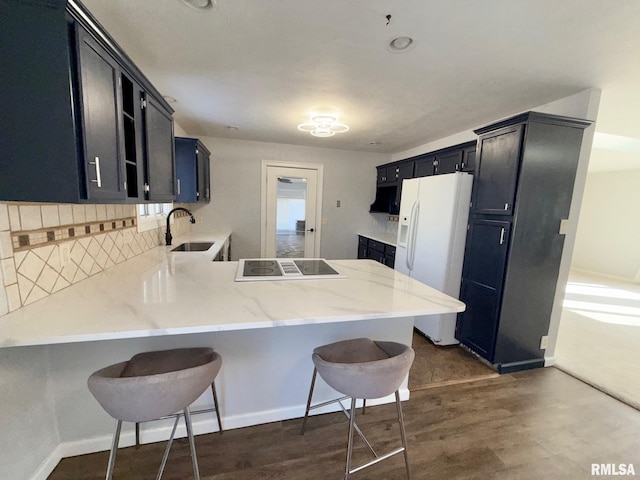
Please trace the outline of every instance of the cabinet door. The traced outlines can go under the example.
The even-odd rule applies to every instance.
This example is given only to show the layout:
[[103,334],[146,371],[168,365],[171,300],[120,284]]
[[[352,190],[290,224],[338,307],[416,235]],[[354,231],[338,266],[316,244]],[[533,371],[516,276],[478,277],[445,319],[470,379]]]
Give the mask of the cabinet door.
[[196,149],[197,161],[197,182],[198,188],[197,197],[198,201],[208,203],[210,200],[210,156],[203,148],[199,147]]
[[464,149],[462,162],[461,169],[463,172],[472,173],[476,170],[476,146],[470,148]]
[[84,162],[87,196],[88,200],[109,200],[124,199],[125,193],[119,150],[119,136],[120,126],[119,117],[118,86],[119,68],[115,60],[83,29],[78,26],[78,44],[81,98],[81,113],[83,129],[84,151]]
[[195,139],[185,138],[175,138],[176,187],[176,202],[187,203],[193,203],[197,201],[197,147]]
[[461,167],[463,154],[462,149],[458,151],[451,152],[441,155],[437,155],[435,160],[434,167],[434,174],[441,174],[454,173],[462,168]]
[[414,173],[414,177],[421,177],[430,176],[434,174],[434,163],[435,159],[434,155],[429,157],[423,158],[415,161]]
[[460,299],[467,305],[466,311],[459,314],[456,329],[456,338],[490,361],[493,361],[495,342],[499,321],[500,306],[510,233],[510,222],[472,218],[469,225],[464,261],[463,274]]
[[396,182],[396,166],[384,166],[382,167],[377,167],[377,184],[391,184]]
[[173,119],[151,96],[147,96],[145,114],[146,175],[148,192],[148,200],[159,202],[168,202],[175,199],[175,177],[174,154]]
[[393,207],[393,212],[399,212],[399,208],[401,199],[402,191],[402,183],[404,179],[409,179],[413,178],[414,172],[414,161],[399,164],[396,169],[396,174],[397,188],[395,200]]
[[512,215],[519,167],[520,156],[524,125],[516,125],[508,127],[480,136],[478,141],[479,157],[475,175],[475,188],[474,199],[472,203],[472,213]]

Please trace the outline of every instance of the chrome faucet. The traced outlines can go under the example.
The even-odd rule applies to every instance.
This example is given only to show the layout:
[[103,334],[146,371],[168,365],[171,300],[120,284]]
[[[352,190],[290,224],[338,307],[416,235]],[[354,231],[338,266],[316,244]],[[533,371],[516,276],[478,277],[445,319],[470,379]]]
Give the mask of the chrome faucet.
[[176,207],[171,210],[167,215],[166,220],[166,226],[165,241],[167,246],[170,246],[172,243],[172,237],[170,229],[170,218],[172,214],[176,211],[183,211],[190,215],[190,223],[195,224],[196,221],[192,213],[187,209],[183,207]]

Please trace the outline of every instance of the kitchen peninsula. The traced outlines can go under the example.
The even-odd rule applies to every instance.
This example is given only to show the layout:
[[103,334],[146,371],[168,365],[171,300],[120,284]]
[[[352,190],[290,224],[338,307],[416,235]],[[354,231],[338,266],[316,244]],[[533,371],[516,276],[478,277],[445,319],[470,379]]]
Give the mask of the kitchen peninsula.
[[[14,428],[32,428],[34,440],[43,433],[29,424],[19,402],[27,403],[28,385],[44,385],[36,394],[51,410],[58,448],[51,459],[110,448],[112,421],[89,394],[85,381],[93,371],[143,351],[194,346],[211,346],[222,355],[223,365],[217,383],[224,428],[228,429],[302,416],[312,370],[311,352],[316,346],[343,339],[363,336],[411,344],[413,316],[462,311],[464,304],[372,260],[337,260],[328,262],[346,278],[249,282],[234,282],[237,262],[216,262],[196,252],[172,253],[169,247],[158,247],[0,319],[0,358],[12,370],[15,383],[24,378],[26,392],[9,395],[0,396],[0,408],[16,417],[3,431],[0,443],[7,444]],[[142,442],[166,440],[168,426],[160,421],[143,425]],[[216,423],[212,415],[199,415],[193,426],[197,434],[216,430]],[[317,399],[333,396],[328,386],[317,385]],[[132,442],[131,430],[123,431],[122,446]],[[212,400],[206,392],[196,406],[209,406]],[[406,380],[401,389],[402,398],[408,399]]]

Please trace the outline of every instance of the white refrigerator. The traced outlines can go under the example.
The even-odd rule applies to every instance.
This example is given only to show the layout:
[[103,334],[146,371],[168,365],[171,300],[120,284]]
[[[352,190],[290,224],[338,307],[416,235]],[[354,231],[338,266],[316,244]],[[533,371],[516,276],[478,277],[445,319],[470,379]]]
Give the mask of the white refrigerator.
[[[470,204],[473,176],[466,173],[455,173],[404,180],[402,187],[395,264],[395,269],[452,297],[459,298],[468,216]],[[459,343],[455,338],[456,313],[415,317],[415,327],[427,336],[437,345],[451,345]]]

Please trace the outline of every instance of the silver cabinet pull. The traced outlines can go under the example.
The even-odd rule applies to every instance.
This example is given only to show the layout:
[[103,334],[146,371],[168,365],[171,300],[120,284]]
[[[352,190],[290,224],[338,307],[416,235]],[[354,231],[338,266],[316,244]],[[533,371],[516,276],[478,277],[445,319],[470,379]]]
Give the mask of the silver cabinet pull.
[[505,211],[509,209],[509,204],[507,203],[505,203],[504,208]]
[[180,179],[177,179],[177,194],[180,195],[181,193],[181,183]]
[[502,245],[504,243],[505,229],[506,228],[501,228],[500,240],[499,244]]
[[96,183],[98,188],[101,188],[101,179],[100,162],[99,157],[96,156],[94,162],[89,162],[90,165],[95,165],[96,167],[96,180],[91,180],[91,182]]

